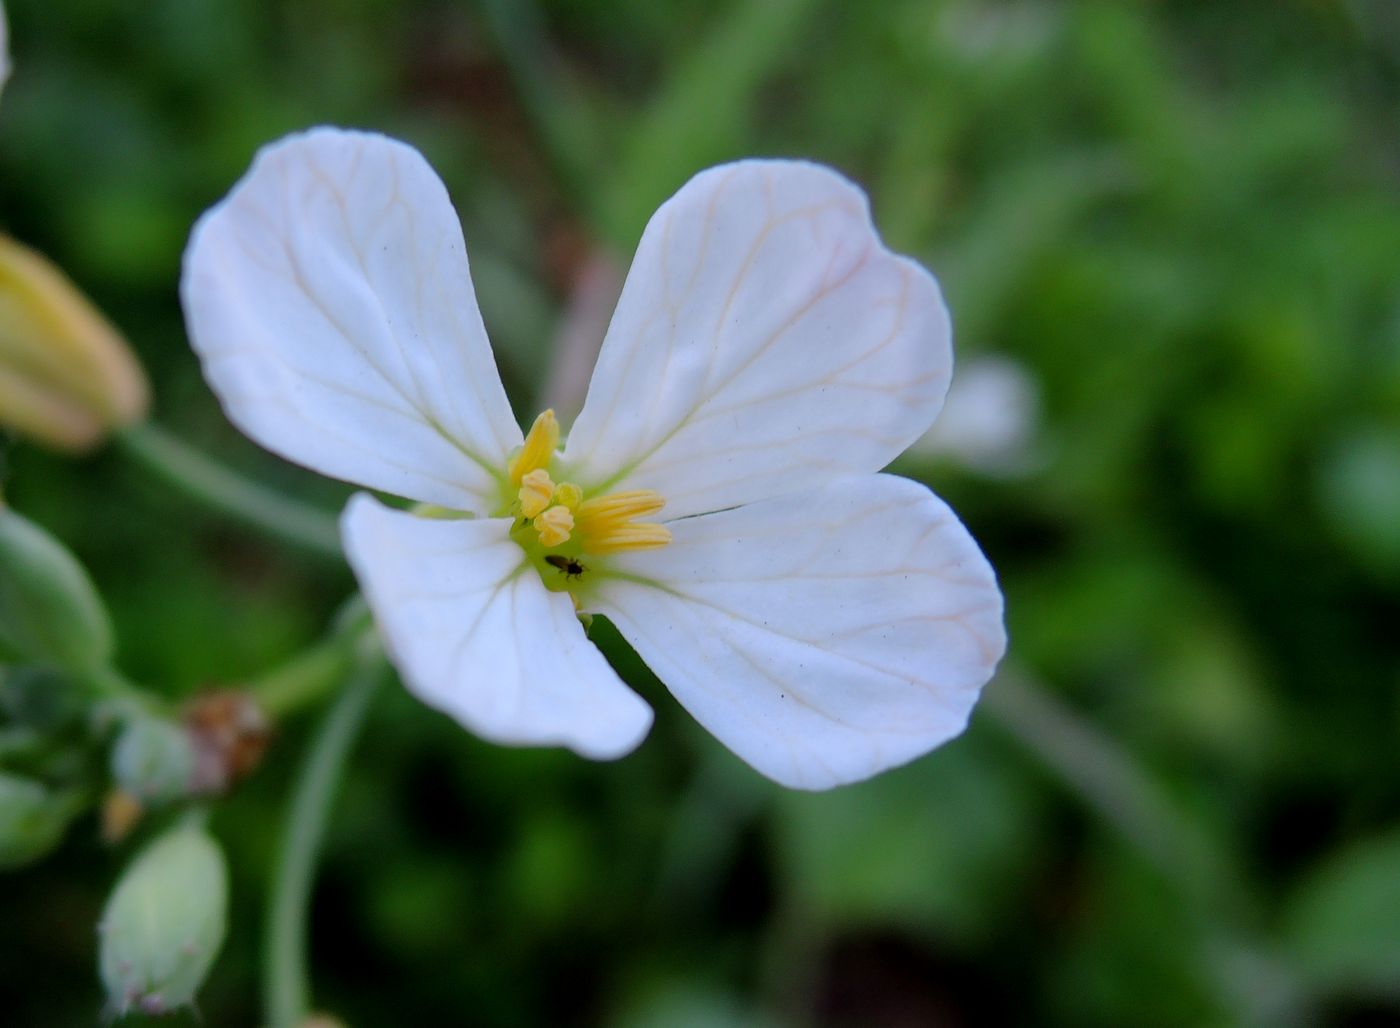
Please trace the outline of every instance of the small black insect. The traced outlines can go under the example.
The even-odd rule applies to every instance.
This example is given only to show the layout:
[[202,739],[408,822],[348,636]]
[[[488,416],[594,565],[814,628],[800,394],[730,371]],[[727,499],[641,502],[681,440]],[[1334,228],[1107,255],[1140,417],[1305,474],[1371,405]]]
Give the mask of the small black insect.
[[544,556],[545,562],[565,574],[566,578],[579,577],[588,569],[577,559],[556,554]]

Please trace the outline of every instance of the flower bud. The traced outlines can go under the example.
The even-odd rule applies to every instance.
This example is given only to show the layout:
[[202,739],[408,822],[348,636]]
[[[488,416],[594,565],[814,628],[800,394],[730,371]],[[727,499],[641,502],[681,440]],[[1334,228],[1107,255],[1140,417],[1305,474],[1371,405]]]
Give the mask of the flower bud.
[[0,503],[0,660],[21,661],[85,670],[101,667],[110,660],[113,644],[112,627],[103,603],[85,570],[65,547],[47,532]]
[[84,450],[101,441],[111,430],[143,418],[150,395],[145,375],[123,338],[58,268],[37,253],[0,234],[0,424],[6,424],[46,444],[66,450]]
[[194,698],[186,708],[183,720],[196,758],[189,792],[195,795],[210,795],[223,793],[248,776],[261,761],[270,737],[270,726],[265,713],[254,697],[246,692],[234,689],[220,689],[206,692]]
[[117,784],[138,801],[146,805],[158,805],[189,794],[196,765],[196,755],[191,738],[182,725],[137,713],[128,723],[116,741],[111,754],[111,771]]
[[33,780],[0,771],[0,871],[16,868],[37,860],[57,845],[78,807],[71,796],[60,794]]
[[117,788],[109,791],[103,799],[100,810],[100,834],[103,841],[109,845],[115,845],[123,841],[139,823],[145,812],[145,808],[134,796],[122,789]]
[[149,845],[123,875],[109,899],[101,922],[100,971],[111,1012],[119,1016],[133,1010],[158,1015],[190,1004],[206,975],[224,937],[227,900],[227,871],[221,851],[202,826],[187,823],[175,827]]

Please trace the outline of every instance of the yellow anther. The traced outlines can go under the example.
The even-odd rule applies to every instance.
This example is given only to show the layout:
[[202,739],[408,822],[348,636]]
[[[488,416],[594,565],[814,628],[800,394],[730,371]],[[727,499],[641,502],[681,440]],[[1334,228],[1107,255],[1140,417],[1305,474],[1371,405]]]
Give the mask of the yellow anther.
[[582,490],[575,484],[561,481],[555,490],[554,498],[556,502],[565,506],[572,510],[576,510],[582,501]]
[[564,506],[556,505],[549,508],[535,518],[533,523],[542,545],[546,547],[553,547],[561,544],[569,539],[575,524],[573,514]]
[[555,492],[555,487],[547,471],[542,468],[536,468],[523,476],[518,494],[522,515],[528,519],[534,518],[548,507]]
[[[664,497],[652,490],[632,490],[587,498],[578,483],[554,481],[550,473],[561,435],[553,410],[546,410],[537,417],[517,454],[509,461],[506,470],[514,495],[506,507],[523,519],[511,533],[528,553],[554,567],[585,567],[578,559],[664,546],[671,541],[671,533],[665,526],[637,521],[664,509]],[[571,542],[570,555],[539,553],[535,543],[546,551]],[[558,584],[570,589],[569,579],[582,576],[581,569],[566,573]]]
[[627,523],[612,527],[604,532],[588,536],[584,545],[589,554],[600,555],[636,550],[657,548],[668,544],[672,538],[671,532],[664,526],[650,523]]
[[577,533],[585,553],[598,555],[663,546],[671,540],[671,533],[664,526],[647,523],[637,523],[634,519],[657,513],[664,507],[664,498],[653,490],[632,490],[584,500],[576,510]]
[[552,409],[547,409],[537,417],[525,439],[520,451],[509,464],[507,471],[512,485],[519,486],[526,475],[535,469],[547,468],[558,445],[560,433],[559,426]]
[[585,501],[578,506],[578,518],[581,529],[586,531],[601,530],[658,512],[663,508],[665,501],[660,494],[652,490],[636,490],[606,495]]

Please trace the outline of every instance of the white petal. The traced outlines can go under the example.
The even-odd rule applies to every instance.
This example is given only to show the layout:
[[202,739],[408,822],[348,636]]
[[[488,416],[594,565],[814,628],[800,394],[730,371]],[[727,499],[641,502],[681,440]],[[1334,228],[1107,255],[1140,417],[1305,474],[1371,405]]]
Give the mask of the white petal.
[[617,569],[651,582],[600,580],[597,610],[609,616],[650,667],[701,723],[754,768],[785,785],[814,790],[859,780],[917,757],[962,731],[973,705],[1005,649],[1001,596],[991,567],[949,507],[919,484],[884,474],[843,479],[812,491],[672,523],[672,544],[616,559]]
[[565,456],[586,486],[604,481],[657,490],[667,499],[667,517],[713,511],[811,486],[835,473],[878,471],[924,432],[937,414],[951,371],[950,325],[938,286],[924,268],[883,248],[871,222],[866,196],[830,169],[802,162],[749,160],[701,172],[656,212],[645,231],[598,361],[583,411],[569,434]]
[[8,27],[4,7],[0,4],[0,89],[2,89],[10,73],[10,56],[8,44]]
[[483,738],[504,744],[563,745],[594,759],[612,759],[632,750],[649,730],[652,714],[647,704],[623,684],[584,633],[568,595],[547,590],[516,544],[508,538],[509,519],[429,520],[386,507],[365,494],[353,497],[341,520],[346,551],[392,656],[407,687],[428,705],[440,709]]
[[190,338],[229,417],[246,433],[276,453],[328,475],[422,501],[479,512],[496,499],[495,481],[487,468],[501,468],[509,450],[523,440],[494,364],[474,295],[459,221],[440,180],[416,150],[378,135],[319,128],[266,147],[226,199],[202,216],[185,255],[182,295]]

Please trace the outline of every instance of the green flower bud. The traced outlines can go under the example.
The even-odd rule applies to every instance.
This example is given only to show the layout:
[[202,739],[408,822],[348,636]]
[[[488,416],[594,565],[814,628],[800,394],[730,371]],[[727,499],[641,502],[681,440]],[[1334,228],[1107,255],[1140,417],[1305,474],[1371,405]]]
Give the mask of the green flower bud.
[[58,793],[31,779],[0,772],[0,871],[16,868],[32,862],[45,855],[58,844],[78,808],[72,796]]
[[30,662],[83,670],[99,668],[110,660],[113,646],[113,629],[103,603],[85,570],[65,547],[47,532],[0,503],[0,661]]
[[138,800],[149,805],[161,804],[188,794],[195,769],[196,757],[190,736],[182,725],[138,714],[129,722],[116,741],[111,754],[111,770],[116,783]]
[[107,993],[109,1008],[117,1017],[133,1010],[157,1015],[191,1004],[224,938],[227,900],[227,869],[218,845],[201,826],[187,823],[175,827],[149,845],[123,875],[107,903],[100,926],[100,974]]

